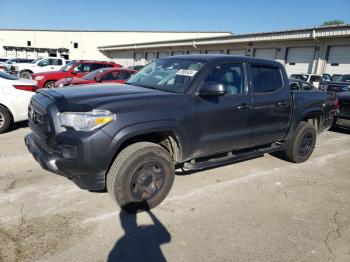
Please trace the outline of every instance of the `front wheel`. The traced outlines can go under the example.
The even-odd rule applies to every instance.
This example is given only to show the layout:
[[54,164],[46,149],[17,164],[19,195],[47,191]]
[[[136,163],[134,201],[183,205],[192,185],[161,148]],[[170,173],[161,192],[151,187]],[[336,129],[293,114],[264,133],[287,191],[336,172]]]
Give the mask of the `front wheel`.
[[296,129],[294,135],[291,139],[286,142],[285,147],[285,154],[288,160],[295,163],[300,163],[306,161],[311,155],[314,149],[316,141],[316,131],[314,127],[309,123],[301,122]]
[[54,86],[55,81],[47,81],[44,86],[44,88],[53,88]]
[[31,72],[28,71],[24,71],[20,73],[20,77],[26,79],[31,79]]
[[5,108],[1,106],[0,107],[0,134],[1,134],[7,131],[11,125],[12,123],[12,119],[10,114],[9,111]]
[[172,186],[174,180],[175,172],[174,162],[169,152],[162,147],[156,144],[147,142],[140,142],[131,145],[122,150],[118,155],[112,165],[107,175],[107,189],[110,194],[116,201],[122,209],[132,213],[153,208],[160,204],[168,194]]

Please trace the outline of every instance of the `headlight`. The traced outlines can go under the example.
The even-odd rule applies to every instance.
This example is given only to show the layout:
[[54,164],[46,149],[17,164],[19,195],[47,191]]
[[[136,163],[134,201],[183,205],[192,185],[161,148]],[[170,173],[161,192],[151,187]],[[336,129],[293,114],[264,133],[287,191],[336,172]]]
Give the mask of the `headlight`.
[[70,128],[79,131],[91,131],[98,128],[103,126],[113,121],[117,117],[110,112],[106,110],[94,110],[90,112],[67,112],[59,113],[59,120],[62,127]]
[[43,77],[45,76],[36,76],[34,79],[34,80],[39,81],[45,78]]

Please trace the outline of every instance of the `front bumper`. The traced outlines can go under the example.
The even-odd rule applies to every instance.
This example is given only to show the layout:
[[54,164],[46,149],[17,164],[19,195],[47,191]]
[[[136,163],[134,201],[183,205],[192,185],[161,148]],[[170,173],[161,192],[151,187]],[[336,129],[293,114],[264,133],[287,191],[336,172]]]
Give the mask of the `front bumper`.
[[[62,152],[58,153],[56,149],[52,150],[39,143],[40,140],[35,138],[33,133],[25,136],[25,144],[29,151],[37,162],[46,170],[65,177],[73,181],[79,188],[87,190],[101,190],[105,188],[105,179],[106,169],[102,168],[98,166],[98,160],[94,161],[95,156],[93,151],[89,150],[89,145],[85,145],[85,147],[80,148],[80,152],[73,157],[63,157]],[[84,154],[81,154],[81,150],[83,150]],[[60,148],[63,150],[64,146]]]

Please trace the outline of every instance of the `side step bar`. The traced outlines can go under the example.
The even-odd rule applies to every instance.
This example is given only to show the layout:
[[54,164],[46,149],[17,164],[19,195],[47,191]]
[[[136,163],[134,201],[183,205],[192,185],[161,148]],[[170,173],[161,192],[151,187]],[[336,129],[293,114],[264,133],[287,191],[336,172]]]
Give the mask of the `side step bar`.
[[216,158],[212,158],[208,160],[202,161],[197,161],[185,162],[183,168],[185,170],[196,170],[205,169],[211,167],[223,165],[236,162],[241,160],[248,159],[264,155],[266,153],[270,153],[283,150],[284,149],[283,145],[279,144],[274,144],[269,147],[267,147],[256,149],[252,148],[252,150],[247,152],[239,153],[230,152],[225,156]]

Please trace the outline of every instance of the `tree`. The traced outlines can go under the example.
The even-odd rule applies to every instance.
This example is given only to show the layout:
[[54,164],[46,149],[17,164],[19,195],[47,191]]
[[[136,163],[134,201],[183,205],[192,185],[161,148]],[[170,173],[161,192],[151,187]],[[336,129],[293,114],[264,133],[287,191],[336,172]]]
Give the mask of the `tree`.
[[327,21],[323,22],[324,27],[325,26],[334,25],[344,24],[344,21],[342,20],[329,20],[331,21]]

